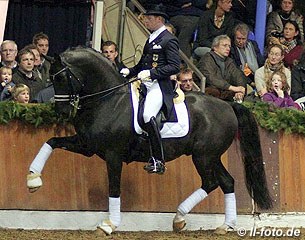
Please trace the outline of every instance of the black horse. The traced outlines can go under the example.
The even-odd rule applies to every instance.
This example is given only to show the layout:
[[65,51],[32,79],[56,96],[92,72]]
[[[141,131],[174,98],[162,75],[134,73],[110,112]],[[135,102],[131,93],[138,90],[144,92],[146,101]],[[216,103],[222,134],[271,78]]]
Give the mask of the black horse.
[[[101,54],[92,49],[80,47],[66,50],[53,63],[50,72],[55,90],[55,108],[57,113],[73,116],[73,122],[77,135],[66,137],[55,137],[48,140],[41,149],[31,165],[27,183],[30,190],[34,191],[42,185],[40,174],[51,152],[56,148],[60,148],[87,156],[97,155],[106,161],[109,181],[109,219],[102,222],[99,226],[103,231],[109,234],[120,224],[120,185],[123,162],[130,162],[134,161],[147,162],[149,155],[149,146],[145,140],[134,131],[132,124],[133,117],[129,84],[117,72]],[[230,105],[223,101],[203,94],[199,92],[191,92],[186,94],[185,101],[188,109],[190,120],[190,132],[184,137],[167,139],[163,139],[165,161],[171,161],[182,155],[192,155],[193,162],[202,181],[202,185],[179,206],[173,222],[173,229],[179,232],[185,225],[184,216],[211,192],[220,186],[225,195],[229,200],[225,202],[225,213],[226,221],[219,229],[222,234],[234,227],[236,219],[236,207],[234,189],[234,180],[224,167],[221,161],[221,155],[228,149],[239,129],[241,151],[243,156],[247,188],[250,195],[261,209],[268,209],[272,207],[272,202],[267,187],[261,149],[256,121],[248,109],[237,103]]]

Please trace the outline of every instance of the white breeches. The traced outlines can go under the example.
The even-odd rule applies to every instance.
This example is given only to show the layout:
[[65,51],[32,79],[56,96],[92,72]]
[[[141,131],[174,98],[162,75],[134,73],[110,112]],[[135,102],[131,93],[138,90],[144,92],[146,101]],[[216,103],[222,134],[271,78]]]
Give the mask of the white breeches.
[[160,110],[163,104],[163,99],[162,92],[160,88],[159,84],[157,80],[152,81],[154,82],[144,82],[145,85],[147,89],[147,94],[144,105],[144,109],[143,118],[145,123],[149,122],[152,116],[156,117],[156,116]]

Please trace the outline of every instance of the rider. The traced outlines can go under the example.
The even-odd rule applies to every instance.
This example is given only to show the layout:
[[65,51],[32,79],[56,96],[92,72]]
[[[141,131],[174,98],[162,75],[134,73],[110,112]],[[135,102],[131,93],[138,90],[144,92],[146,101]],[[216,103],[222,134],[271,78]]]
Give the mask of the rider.
[[161,109],[163,110],[167,121],[174,121],[176,117],[173,105],[173,100],[174,94],[173,87],[170,76],[178,73],[180,65],[179,46],[177,38],[167,31],[164,24],[168,16],[165,12],[162,4],[154,5],[152,10],[146,11],[144,21],[145,25],[151,32],[151,33],[144,47],[143,54],[138,64],[132,68],[124,68],[119,72],[125,76],[129,75],[130,77],[137,75],[138,79],[140,79],[147,89],[147,93],[145,101],[143,117],[145,125],[144,129],[148,134],[150,142],[152,155],[144,169],[148,172],[162,174],[165,170],[165,163],[161,138],[158,125],[156,121],[156,116]]

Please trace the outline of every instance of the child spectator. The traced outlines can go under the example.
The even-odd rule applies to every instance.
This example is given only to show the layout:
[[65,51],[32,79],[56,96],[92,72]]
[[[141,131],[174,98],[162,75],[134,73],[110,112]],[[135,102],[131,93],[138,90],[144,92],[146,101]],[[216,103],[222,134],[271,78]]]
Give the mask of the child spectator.
[[29,103],[30,95],[30,90],[28,86],[24,84],[16,84],[12,89],[13,100],[19,103]]
[[1,81],[0,90],[1,94],[0,97],[0,101],[8,100],[11,99],[11,90],[15,85],[12,81],[12,69],[9,67],[4,66],[0,68],[0,83]]
[[263,95],[262,100],[266,102],[273,103],[275,106],[283,108],[284,107],[290,107],[298,109],[300,109],[299,105],[293,101],[293,100],[289,94],[288,91],[290,88],[287,82],[287,79],[286,74],[280,71],[276,71],[272,73],[271,78],[267,80],[266,84],[268,92]]

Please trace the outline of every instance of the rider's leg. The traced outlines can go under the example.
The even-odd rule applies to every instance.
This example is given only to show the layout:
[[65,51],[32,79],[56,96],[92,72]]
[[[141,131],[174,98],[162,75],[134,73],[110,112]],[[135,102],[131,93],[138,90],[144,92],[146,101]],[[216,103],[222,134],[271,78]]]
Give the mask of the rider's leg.
[[163,101],[162,93],[159,85],[157,81],[145,83],[147,90],[147,95],[145,100],[144,107],[143,117],[145,124],[145,130],[147,131],[151,147],[151,151],[152,157],[144,168],[144,169],[150,173],[164,173],[165,168],[164,165],[164,156],[163,151],[162,140],[160,134],[159,128],[156,121],[156,116],[162,107]]

